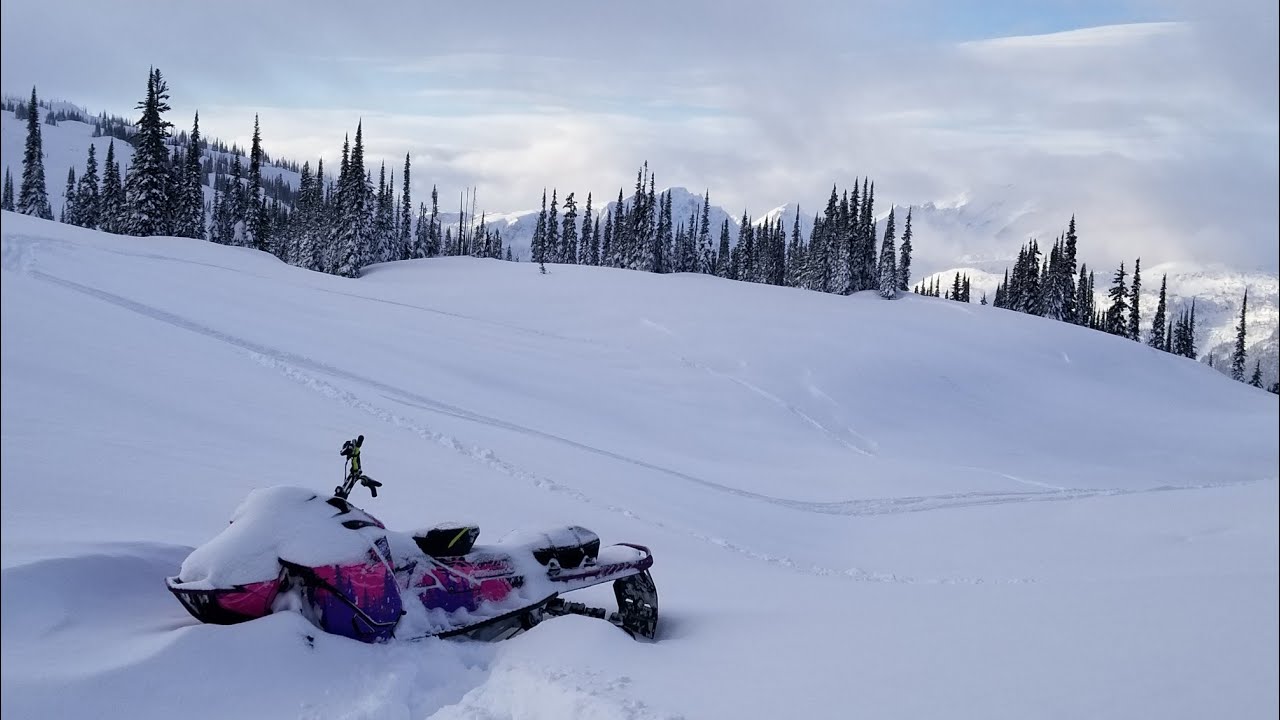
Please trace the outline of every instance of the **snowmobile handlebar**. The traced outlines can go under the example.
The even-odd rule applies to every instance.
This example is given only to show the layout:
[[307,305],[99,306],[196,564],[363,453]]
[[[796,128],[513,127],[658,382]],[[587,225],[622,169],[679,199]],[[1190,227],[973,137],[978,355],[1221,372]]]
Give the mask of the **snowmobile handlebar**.
[[377,497],[377,488],[383,484],[364,474],[360,457],[360,449],[363,443],[364,437],[361,433],[356,439],[345,441],[339,455],[346,457],[343,483],[335,489],[335,495],[344,499],[348,498],[351,491],[357,482],[370,490],[372,497]]
[[345,441],[340,451],[340,455],[350,458],[359,454],[359,450],[363,443],[364,437],[361,433],[357,438],[351,440]]

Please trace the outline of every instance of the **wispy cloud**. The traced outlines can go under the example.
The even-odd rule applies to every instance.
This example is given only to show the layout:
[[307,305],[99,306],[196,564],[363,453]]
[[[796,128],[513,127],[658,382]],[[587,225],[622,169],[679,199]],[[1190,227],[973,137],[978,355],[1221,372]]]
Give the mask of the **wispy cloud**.
[[[1056,233],[1073,212],[1091,232],[1091,256],[1104,263],[1141,254],[1164,260],[1209,259],[1276,269],[1277,224],[1276,10],[1263,2],[1178,3],[1100,3],[985,4],[968,8],[925,0],[853,4],[835,0],[780,4],[755,0],[614,5],[573,1],[550,8],[514,1],[441,6],[403,2],[354,13],[345,3],[311,2],[302,10],[282,4],[231,3],[224,12],[253,14],[257,21],[193,44],[181,29],[208,22],[207,8],[163,4],[164,13],[109,13],[98,5],[67,0],[4,3],[4,88],[24,90],[33,82],[84,103],[127,113],[140,93],[146,66],[155,63],[170,76],[177,122],[199,107],[205,129],[244,143],[258,111],[271,152],[300,159],[336,158],[343,137],[362,119],[372,156],[398,166],[407,151],[415,158],[415,195],[478,185],[482,204],[495,211],[534,206],[544,186],[612,197],[647,160],[661,183],[704,189],[732,212],[758,214],[788,201],[814,208],[835,184],[870,174],[881,202],[918,203],[967,194],[979,203],[1008,194],[1010,203],[1035,207],[1018,221],[1019,232]],[[1057,26],[1058,32],[1018,32],[1017,28],[1051,26],[1054,15],[1080,22],[1086,11],[1109,18],[1127,12],[1140,22]],[[966,237],[964,253],[1009,251],[1007,238]],[[140,26],[157,31],[154,43],[130,41]],[[975,27],[972,37],[952,37],[961,25]]]

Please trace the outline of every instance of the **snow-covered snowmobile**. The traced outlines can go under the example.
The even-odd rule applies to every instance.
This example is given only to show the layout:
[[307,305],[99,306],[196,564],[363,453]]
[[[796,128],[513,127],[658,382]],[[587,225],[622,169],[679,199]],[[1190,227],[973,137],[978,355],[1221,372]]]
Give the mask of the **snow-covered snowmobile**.
[[[635,637],[654,639],[658,620],[656,589],[651,576],[652,553],[644,546],[624,542],[602,548],[596,533],[576,525],[510,535],[493,545],[476,545],[480,527],[456,522],[410,532],[396,532],[348,500],[357,481],[375,494],[380,484],[363,475],[358,459],[360,442],[348,441],[342,452],[348,459],[348,474],[332,496],[289,486],[255,489],[235,512],[228,527],[188,555],[177,575],[166,579],[167,587],[194,617],[205,623],[233,624],[284,611],[297,611],[324,631],[367,642],[457,636],[486,640],[504,639],[528,629],[549,617],[575,613],[607,620]],[[563,599],[562,594],[611,581],[618,608],[614,612]]]

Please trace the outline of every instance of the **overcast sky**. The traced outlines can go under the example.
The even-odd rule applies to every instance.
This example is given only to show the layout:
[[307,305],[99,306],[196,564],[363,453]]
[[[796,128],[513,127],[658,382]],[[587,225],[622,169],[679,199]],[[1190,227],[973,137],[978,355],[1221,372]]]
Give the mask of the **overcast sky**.
[[1275,0],[1200,2],[959,0],[812,1],[696,0],[638,3],[490,1],[462,2],[219,2],[4,0],[0,81],[6,94],[39,94],[131,116],[153,63],[167,76],[175,124],[186,128],[198,108],[205,133],[246,143],[257,112],[268,152],[300,160],[337,159],[343,137],[362,118],[371,157],[399,164],[411,152],[417,199],[435,182],[447,198],[475,184],[482,208],[497,212],[534,208],[544,186],[613,198],[646,159],[662,185],[710,190],[714,204],[756,216],[789,201],[811,213],[832,188],[870,174],[880,203],[1015,200],[1034,205],[1055,234],[1075,212],[1098,263],[1143,255],[1145,265],[1169,260],[1216,261],[1275,272],[1278,263],[1277,14]]

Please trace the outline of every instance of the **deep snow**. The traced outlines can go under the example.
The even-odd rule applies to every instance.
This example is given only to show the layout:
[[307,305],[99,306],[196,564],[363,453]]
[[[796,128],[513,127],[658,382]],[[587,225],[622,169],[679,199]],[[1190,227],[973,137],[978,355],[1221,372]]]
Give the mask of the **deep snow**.
[[[305,272],[256,251],[182,239],[120,237],[3,213],[1,456],[3,590],[0,663],[5,717],[750,718],[1274,717],[1277,713],[1278,414],[1276,397],[1231,381],[1202,365],[1095,332],[1001,310],[910,295],[889,303],[870,293],[842,297],[686,275],[657,275],[599,268],[446,258],[374,266],[358,281]],[[293,484],[328,491],[341,479],[341,441],[363,432],[365,470],[385,485],[359,505],[401,531],[456,519],[479,522],[483,543],[516,528],[583,524],[609,543],[632,540],[652,547],[662,616],[657,643],[639,643],[602,621],[566,616],[497,645],[434,640],[372,647],[319,633],[294,613],[230,627],[197,625],[163,587],[193,547],[217,535],[252,488]],[[603,586],[574,599],[610,600]]]

